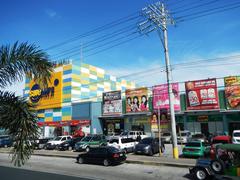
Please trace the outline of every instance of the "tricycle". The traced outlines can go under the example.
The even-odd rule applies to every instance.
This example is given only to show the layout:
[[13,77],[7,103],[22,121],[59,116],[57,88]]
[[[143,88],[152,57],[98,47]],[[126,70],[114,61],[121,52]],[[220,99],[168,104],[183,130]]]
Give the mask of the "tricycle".
[[240,144],[220,144],[215,146],[216,150],[215,158],[214,159],[206,158],[201,158],[197,160],[196,165],[192,168],[189,169],[190,174],[194,175],[194,179],[201,180],[205,180],[213,178],[220,179],[224,177],[231,177],[231,179],[235,179],[233,178],[236,177],[236,179],[240,179]]

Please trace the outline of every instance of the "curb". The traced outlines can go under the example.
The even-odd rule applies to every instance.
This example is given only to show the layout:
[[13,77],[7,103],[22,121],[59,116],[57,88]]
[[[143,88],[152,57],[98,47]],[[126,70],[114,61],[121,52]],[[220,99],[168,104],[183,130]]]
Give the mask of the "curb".
[[[125,162],[129,164],[140,164],[144,165],[161,166],[178,167],[186,168],[190,168],[194,166],[194,164],[179,163],[165,162],[159,162],[147,161],[131,160],[126,160]],[[36,154],[32,154],[32,156],[36,156],[51,157],[70,158],[75,160],[76,156],[70,155],[65,155],[49,154],[44,154],[34,153]],[[0,150],[0,153],[9,154],[9,152],[1,152]]]

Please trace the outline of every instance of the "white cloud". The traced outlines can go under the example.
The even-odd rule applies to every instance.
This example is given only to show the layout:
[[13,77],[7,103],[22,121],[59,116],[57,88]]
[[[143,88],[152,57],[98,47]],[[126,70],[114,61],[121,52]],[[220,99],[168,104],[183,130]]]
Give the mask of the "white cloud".
[[54,18],[59,17],[55,11],[51,9],[45,9],[45,14],[51,18]]

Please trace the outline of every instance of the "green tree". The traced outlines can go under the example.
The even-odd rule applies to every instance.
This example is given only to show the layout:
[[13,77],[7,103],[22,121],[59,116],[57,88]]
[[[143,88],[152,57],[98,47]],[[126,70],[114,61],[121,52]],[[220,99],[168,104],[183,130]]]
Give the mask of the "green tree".
[[16,42],[13,46],[8,45],[4,45],[0,47],[0,88],[3,90],[0,90],[0,128],[7,130],[10,135],[12,135],[15,140],[14,146],[11,152],[12,157],[12,161],[15,165],[19,166],[23,165],[30,157],[33,152],[33,150],[30,145],[29,140],[31,138],[37,137],[38,133],[38,128],[37,124],[38,118],[33,106],[24,97],[17,96],[13,93],[5,91],[4,88],[9,85],[13,85],[15,82],[23,80],[25,76],[31,79],[35,80],[42,85],[46,85],[48,80],[50,79],[51,73],[53,70],[54,65],[49,59],[48,55],[44,51],[39,49],[40,48],[33,44],[24,43],[20,43]]

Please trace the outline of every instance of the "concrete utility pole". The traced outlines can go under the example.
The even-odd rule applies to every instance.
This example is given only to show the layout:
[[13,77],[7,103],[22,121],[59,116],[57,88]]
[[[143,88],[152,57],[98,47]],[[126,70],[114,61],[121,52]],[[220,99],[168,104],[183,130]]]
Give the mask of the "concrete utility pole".
[[[173,148],[173,157],[178,160],[178,148],[177,144],[176,125],[175,119],[174,104],[174,96],[172,90],[172,78],[170,62],[169,58],[168,45],[167,29],[167,25],[170,19],[170,22],[172,23],[172,21],[169,17],[168,13],[167,12],[163,3],[157,2],[157,3],[149,5],[142,10],[144,17],[148,19],[138,25],[141,32],[147,34],[153,31],[157,30],[161,39],[164,49],[165,56],[166,72],[168,89],[169,97],[169,101],[171,120],[171,124]],[[160,29],[163,33],[163,40],[162,38]]]

